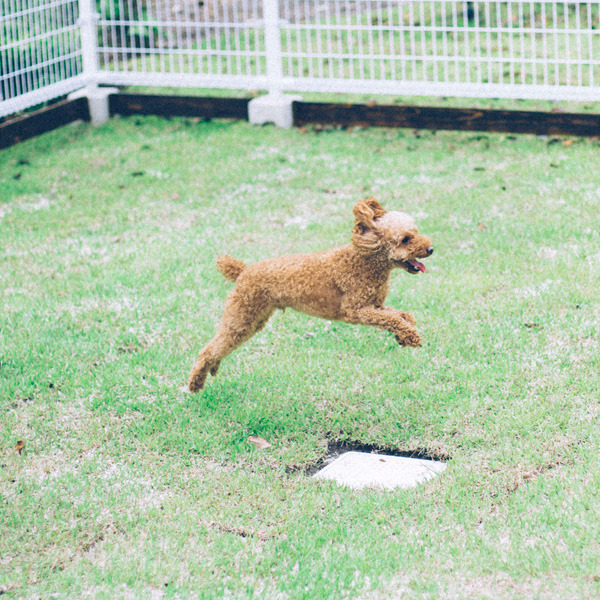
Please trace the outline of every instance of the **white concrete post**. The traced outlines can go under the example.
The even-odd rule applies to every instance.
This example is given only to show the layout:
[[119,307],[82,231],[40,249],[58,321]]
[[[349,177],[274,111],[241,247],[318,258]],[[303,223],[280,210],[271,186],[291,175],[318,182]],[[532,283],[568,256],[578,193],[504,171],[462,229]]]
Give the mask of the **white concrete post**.
[[86,87],[69,95],[69,100],[87,96],[91,121],[92,125],[100,125],[109,119],[109,104],[108,99],[109,95],[119,92],[116,88],[98,88],[99,61],[98,54],[97,31],[98,14],[96,13],[95,0],[79,0],[79,19],[78,23],[80,27],[82,51],[83,74],[87,83]]
[[293,125],[292,102],[302,98],[298,96],[283,95],[282,90],[283,71],[281,41],[281,33],[279,19],[279,0],[264,0],[264,20],[266,63],[267,87],[268,94],[250,101],[248,108],[250,123],[261,124],[271,122],[281,127],[289,128]]

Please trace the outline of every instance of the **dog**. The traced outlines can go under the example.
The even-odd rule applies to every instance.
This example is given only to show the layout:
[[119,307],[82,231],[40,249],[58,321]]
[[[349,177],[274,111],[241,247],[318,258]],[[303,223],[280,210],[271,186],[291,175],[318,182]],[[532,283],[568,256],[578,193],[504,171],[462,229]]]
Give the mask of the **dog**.
[[201,351],[189,377],[188,387],[191,392],[196,392],[203,388],[208,372],[215,377],[222,359],[263,328],[276,309],[292,308],[312,316],[349,323],[375,326],[393,333],[400,346],[419,347],[422,340],[414,326],[416,322],[413,314],[383,306],[389,291],[390,275],[393,269],[399,268],[410,274],[426,273],[425,265],[418,260],[430,256],[434,250],[430,238],[419,234],[414,219],[403,212],[388,211],[373,197],[359,201],[353,208],[354,222],[350,243],[342,247],[316,253],[290,255],[264,260],[248,266],[240,260],[227,255],[217,258],[217,268],[224,276],[235,284],[226,301],[222,320],[215,336]]

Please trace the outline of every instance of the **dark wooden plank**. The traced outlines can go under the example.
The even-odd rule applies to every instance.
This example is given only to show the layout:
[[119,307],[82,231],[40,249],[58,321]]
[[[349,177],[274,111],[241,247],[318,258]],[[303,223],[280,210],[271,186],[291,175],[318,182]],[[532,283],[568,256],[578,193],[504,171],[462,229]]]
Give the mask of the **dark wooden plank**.
[[332,124],[344,126],[370,126],[420,129],[481,131],[546,135],[600,136],[600,114],[554,113],[527,111],[513,111],[407,106],[293,102],[294,125],[299,126],[310,124]]
[[178,116],[197,117],[208,119],[217,118],[226,118],[248,120],[248,105],[249,99],[182,96],[147,95],[131,94],[117,94],[109,96],[110,113],[124,116],[135,115],[154,115],[166,117]]
[[[415,129],[484,131],[553,135],[600,136],[600,114],[559,113],[407,106],[293,102],[294,124],[299,126],[310,124],[328,124],[346,126],[358,126],[401,127]],[[111,114],[131,115],[138,114],[197,117],[209,119],[216,118],[248,119],[248,99],[166,96],[129,94],[116,94],[109,97]],[[20,117],[0,123],[0,148],[4,148],[24,140],[80,119],[89,121],[89,112],[86,98],[70,101],[66,100]]]
[[65,100],[26,115],[0,123],[0,149],[5,148],[30,138],[52,130],[77,120],[90,120],[88,105],[86,97],[74,100]]

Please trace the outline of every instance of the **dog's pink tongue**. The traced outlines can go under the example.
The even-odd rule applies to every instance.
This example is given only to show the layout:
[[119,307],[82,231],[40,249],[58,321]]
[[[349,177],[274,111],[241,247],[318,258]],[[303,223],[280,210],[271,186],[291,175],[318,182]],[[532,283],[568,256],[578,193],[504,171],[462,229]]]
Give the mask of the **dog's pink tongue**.
[[425,265],[421,262],[416,260],[408,260],[407,262],[412,266],[417,269],[423,273],[425,273],[426,269]]

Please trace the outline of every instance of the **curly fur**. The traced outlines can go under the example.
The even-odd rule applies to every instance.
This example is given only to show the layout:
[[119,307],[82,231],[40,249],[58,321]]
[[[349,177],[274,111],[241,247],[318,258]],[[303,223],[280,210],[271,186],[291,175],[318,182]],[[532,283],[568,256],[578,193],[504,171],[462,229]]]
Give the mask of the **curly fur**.
[[218,258],[217,263],[217,268],[229,281],[236,281],[241,273],[246,268],[246,264],[242,261],[228,255],[225,255]]
[[421,338],[414,327],[415,321],[413,314],[383,306],[389,290],[390,273],[396,267],[413,274],[426,271],[424,265],[417,260],[431,255],[433,249],[430,239],[419,234],[413,219],[407,214],[395,211],[386,211],[375,198],[368,198],[357,203],[353,210],[355,221],[350,244],[339,248],[311,254],[288,255],[248,265],[228,255],[218,258],[217,269],[228,279],[237,283],[226,299],[223,318],[215,336],[200,353],[189,377],[188,385],[191,392],[196,392],[203,387],[208,373],[216,374],[222,359],[264,327],[275,310],[290,307],[299,311],[322,318],[378,327],[393,333],[400,345],[415,347],[421,345]]

